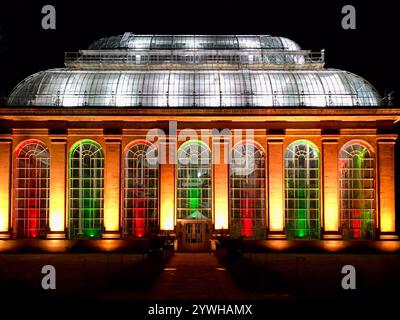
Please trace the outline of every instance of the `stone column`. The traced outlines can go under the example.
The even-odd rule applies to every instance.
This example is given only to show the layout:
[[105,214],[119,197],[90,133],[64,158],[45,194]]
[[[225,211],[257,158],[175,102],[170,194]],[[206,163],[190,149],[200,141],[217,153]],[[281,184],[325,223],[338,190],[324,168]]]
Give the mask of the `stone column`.
[[103,238],[118,238],[121,236],[120,231],[120,217],[121,179],[120,181],[121,173],[121,137],[119,136],[105,138],[105,150],[104,195],[104,221],[105,233],[103,234]]
[[212,139],[212,153],[214,169],[213,172],[214,208],[214,229],[219,230],[228,229],[229,225],[229,187],[228,189],[229,181],[229,167],[228,163],[229,157],[229,142],[224,139],[221,141],[220,137]]
[[322,170],[323,177],[321,195],[323,198],[323,223],[324,227],[323,238],[328,239],[336,239],[341,238],[339,231],[340,216],[339,211],[339,199],[338,152],[338,137],[324,136],[322,138]]
[[49,198],[50,196],[49,213],[49,227],[50,231],[47,235],[47,238],[65,238],[66,205],[67,183],[67,137],[50,137],[51,143],[49,148],[50,154],[50,191]]
[[268,157],[268,181],[269,221],[268,225],[269,227],[268,238],[286,238],[284,231],[285,218],[284,201],[284,164],[283,137],[267,137]]
[[11,237],[10,212],[11,205],[10,200],[11,191],[12,165],[12,138],[8,135],[0,135],[0,201],[0,239],[7,239]]
[[378,195],[378,205],[380,239],[396,239],[397,237],[395,233],[396,229],[395,224],[395,179],[394,172],[395,140],[397,139],[397,135],[379,135],[377,138],[377,151]]
[[160,138],[159,149],[160,147],[159,153],[163,153],[161,157],[162,159],[160,165],[160,229],[163,231],[173,231],[175,226],[175,188],[176,148],[176,138],[172,137],[167,138]]

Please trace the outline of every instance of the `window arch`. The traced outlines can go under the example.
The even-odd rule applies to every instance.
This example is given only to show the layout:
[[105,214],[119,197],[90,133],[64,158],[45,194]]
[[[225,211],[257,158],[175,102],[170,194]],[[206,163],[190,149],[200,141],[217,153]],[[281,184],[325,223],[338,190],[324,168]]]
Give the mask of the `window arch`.
[[103,212],[104,172],[104,154],[102,148],[96,142],[89,140],[84,140],[75,144],[71,150],[70,155],[70,184],[69,235],[72,238],[94,238],[101,237],[103,226]]
[[126,150],[124,156],[124,209],[123,232],[123,236],[131,236],[140,237],[149,235],[158,231],[158,185],[159,169],[157,149],[153,145],[146,141],[138,141],[130,145]]
[[178,151],[177,190],[177,219],[212,219],[212,207],[211,202],[212,198],[211,179],[211,153],[209,147],[203,142],[199,141],[189,140],[181,145]]
[[50,156],[49,151],[45,144],[40,141],[34,139],[25,141],[19,145],[15,153],[16,162],[15,181],[15,196],[16,218],[16,236],[19,238],[45,238],[48,226],[49,204],[49,184],[50,162]]
[[370,239],[374,237],[375,218],[375,184],[374,159],[370,148],[364,141],[349,141],[341,148],[339,156],[339,176],[340,198],[340,207],[341,227],[343,238],[348,239]]
[[230,196],[231,200],[230,213],[230,228],[232,236],[240,236],[258,238],[265,238],[265,166],[264,153],[261,147],[252,142],[242,141],[234,146],[232,153],[232,159],[230,167]]
[[318,239],[320,236],[320,201],[319,154],[315,145],[308,141],[304,140],[298,140],[289,145],[285,152],[284,166],[285,176],[285,210],[286,234],[289,239]]

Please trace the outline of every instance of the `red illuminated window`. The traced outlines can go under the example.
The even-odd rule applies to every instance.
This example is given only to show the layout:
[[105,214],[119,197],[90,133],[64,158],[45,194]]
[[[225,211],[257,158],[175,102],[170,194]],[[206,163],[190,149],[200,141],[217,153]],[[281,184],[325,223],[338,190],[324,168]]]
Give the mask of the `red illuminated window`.
[[233,149],[230,170],[231,218],[230,227],[232,236],[236,237],[265,238],[265,165],[264,154],[261,147],[252,142],[239,142]]
[[157,149],[151,144],[146,141],[140,141],[134,143],[126,149],[124,159],[124,208],[123,231],[124,236],[128,236],[139,237],[148,236],[158,231],[158,182],[159,168],[157,156]]
[[351,141],[342,147],[339,156],[339,169],[341,228],[344,239],[370,239],[374,237],[375,219],[375,189],[374,160],[369,146],[364,141]]
[[42,142],[35,140],[28,140],[19,145],[15,154],[16,160],[15,183],[16,230],[16,236],[19,238],[38,238],[45,237],[48,224],[49,198],[49,181],[50,157],[48,149]]

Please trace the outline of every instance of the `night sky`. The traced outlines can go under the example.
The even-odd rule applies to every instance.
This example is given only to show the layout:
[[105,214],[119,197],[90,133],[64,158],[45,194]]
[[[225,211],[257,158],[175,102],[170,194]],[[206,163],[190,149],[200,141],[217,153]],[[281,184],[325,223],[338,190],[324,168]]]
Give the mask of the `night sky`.
[[[397,46],[399,41],[400,19],[394,5],[395,1],[356,2],[352,1],[302,1],[292,2],[279,0],[271,1],[186,1],[182,2],[170,1],[157,2],[148,0],[120,1],[40,1],[0,0],[0,97],[6,97],[15,85],[27,76],[40,70],[63,66],[64,52],[85,49],[95,40],[102,37],[122,34],[127,31],[135,33],[157,34],[268,34],[287,37],[297,42],[302,48],[317,51],[323,48],[326,50],[326,67],[348,70],[365,78],[375,86],[382,95],[394,91],[396,105],[399,100],[398,80],[395,76],[399,71],[399,52]],[[56,9],[56,30],[42,30],[41,25],[42,16],[41,9],[44,4],[53,4]],[[347,4],[353,4],[356,9],[356,30],[344,30],[341,26],[342,15],[341,8]]]

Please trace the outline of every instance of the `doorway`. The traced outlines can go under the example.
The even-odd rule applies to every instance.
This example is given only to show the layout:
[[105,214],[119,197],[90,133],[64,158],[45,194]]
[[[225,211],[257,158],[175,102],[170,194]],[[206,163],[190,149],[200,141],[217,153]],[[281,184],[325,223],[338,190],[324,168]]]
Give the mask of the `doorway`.
[[210,239],[211,223],[208,221],[195,220],[197,221],[189,220],[187,221],[179,221],[177,224],[178,230],[178,250],[182,252],[202,252],[210,250]]

